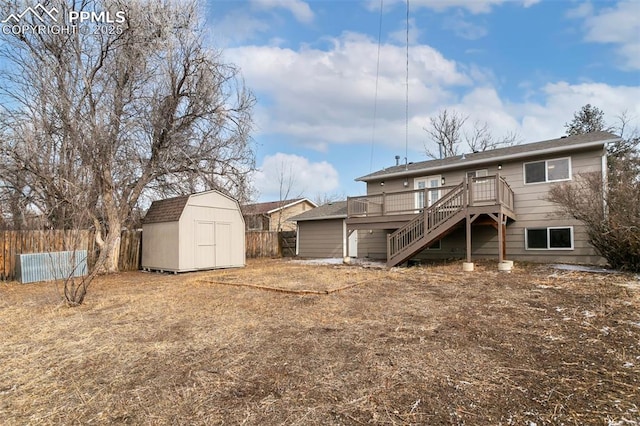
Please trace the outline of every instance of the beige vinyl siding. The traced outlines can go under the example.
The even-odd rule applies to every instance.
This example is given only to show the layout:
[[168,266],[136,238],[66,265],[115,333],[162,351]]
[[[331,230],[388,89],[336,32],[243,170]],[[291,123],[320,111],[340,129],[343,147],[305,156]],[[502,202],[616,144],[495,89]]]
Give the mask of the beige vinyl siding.
[[392,232],[392,230],[358,230],[358,257],[363,258],[387,260],[387,234]]
[[[562,214],[556,205],[546,199],[550,188],[563,183],[546,183],[524,184],[524,162],[570,157],[566,155],[561,155],[532,158],[525,161],[506,165],[503,174],[515,192],[515,209],[518,220],[507,227],[507,257],[512,259],[539,262],[551,261],[555,262],[584,263],[594,264],[603,263],[604,259],[598,256],[594,248],[590,245],[584,224]],[[530,228],[568,227],[573,226],[573,250],[526,250],[525,245],[525,229]],[[570,154],[571,181],[580,173],[593,172],[602,172],[602,157],[603,153],[600,149]]]
[[278,224],[280,214],[280,227],[282,231],[296,231],[296,223],[288,220],[292,217],[301,214],[315,207],[306,201],[302,201],[294,205],[272,213],[270,217],[270,231],[278,231]]
[[344,223],[344,219],[336,219],[332,220],[304,221],[298,222],[298,256],[302,257],[319,258],[336,258],[343,257]]
[[[393,179],[381,181],[383,180],[367,182],[367,195],[375,194],[379,194],[385,192],[396,192],[400,191],[413,189],[413,179],[407,179],[408,185],[406,188],[404,184],[405,179]],[[384,186],[381,185],[381,182],[384,182]]]

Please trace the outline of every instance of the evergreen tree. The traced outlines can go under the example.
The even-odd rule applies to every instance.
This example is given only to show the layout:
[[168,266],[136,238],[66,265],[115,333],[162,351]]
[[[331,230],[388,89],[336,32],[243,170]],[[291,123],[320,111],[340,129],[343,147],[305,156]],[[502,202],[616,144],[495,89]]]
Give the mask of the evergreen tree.
[[609,129],[606,125],[604,119],[604,112],[598,108],[589,104],[585,104],[580,110],[575,113],[572,121],[568,123],[565,123],[566,133],[569,136],[578,135],[598,131],[608,131]]

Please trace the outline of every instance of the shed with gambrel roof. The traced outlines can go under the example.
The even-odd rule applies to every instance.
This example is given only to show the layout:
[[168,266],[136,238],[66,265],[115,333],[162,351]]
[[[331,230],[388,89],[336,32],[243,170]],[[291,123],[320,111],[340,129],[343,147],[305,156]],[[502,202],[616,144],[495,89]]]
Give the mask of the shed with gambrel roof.
[[154,201],[143,220],[142,268],[146,270],[181,272],[209,269],[239,267],[245,266],[245,231],[244,222],[238,202],[234,199],[218,191],[213,190],[194,194]]

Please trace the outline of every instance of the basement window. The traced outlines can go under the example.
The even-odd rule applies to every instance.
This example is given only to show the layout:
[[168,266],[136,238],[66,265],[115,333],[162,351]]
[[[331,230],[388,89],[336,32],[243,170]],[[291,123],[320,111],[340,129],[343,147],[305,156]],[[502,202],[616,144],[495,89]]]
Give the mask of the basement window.
[[528,184],[552,182],[570,180],[571,176],[571,166],[570,157],[564,158],[525,163],[524,168],[525,183]]
[[573,239],[573,227],[548,227],[546,228],[529,228],[525,229],[525,248],[528,250],[574,250]]

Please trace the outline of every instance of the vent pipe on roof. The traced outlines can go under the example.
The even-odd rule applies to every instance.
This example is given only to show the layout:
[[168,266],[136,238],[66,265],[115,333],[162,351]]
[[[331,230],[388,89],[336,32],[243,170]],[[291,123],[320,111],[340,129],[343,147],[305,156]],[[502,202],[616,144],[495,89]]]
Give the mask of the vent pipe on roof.
[[394,165],[399,166],[400,155],[399,157],[399,155],[395,155],[396,164]]

